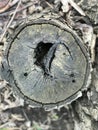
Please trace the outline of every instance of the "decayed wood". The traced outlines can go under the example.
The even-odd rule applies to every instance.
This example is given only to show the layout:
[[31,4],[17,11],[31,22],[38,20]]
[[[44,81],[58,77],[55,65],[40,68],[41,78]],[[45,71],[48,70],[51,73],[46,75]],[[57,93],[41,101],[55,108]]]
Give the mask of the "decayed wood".
[[[66,114],[66,111],[66,109],[64,114],[68,116],[61,115],[61,118],[64,116],[63,120],[59,123],[57,123],[59,127],[59,125],[61,125],[60,129],[62,129],[63,124],[62,126],[61,122],[64,121],[64,130],[66,127],[66,130],[97,130],[98,128],[98,48],[96,44],[96,53],[95,58],[96,56],[95,64],[96,62],[95,67],[93,72],[93,76],[92,83],[87,91],[84,91],[82,97],[78,99],[69,105],[69,109]],[[97,0],[81,0],[80,2],[80,6],[85,12],[86,16],[87,16],[94,22],[92,23],[97,25],[98,21],[98,9],[96,7],[98,6],[97,3],[98,3]],[[12,70],[9,71],[6,63],[4,63],[5,62],[6,62],[4,58],[3,64],[1,64],[5,66],[1,66],[5,69],[7,68],[8,69],[4,72],[8,72],[4,74],[8,77]],[[94,27],[96,34],[97,32],[97,39],[96,43],[98,40],[98,31],[97,26]],[[8,105],[5,107],[1,105],[4,109],[8,109],[9,108]],[[29,50],[31,50],[35,49],[31,46],[27,46],[31,49]],[[33,70],[31,70],[29,74],[31,74]],[[13,81],[14,81],[13,78],[12,76],[11,79]],[[48,59],[50,59],[52,58],[50,57],[48,57]],[[49,66],[49,63],[47,63],[47,66]],[[27,74],[28,73],[23,74],[26,76]],[[47,61],[47,58],[44,60],[45,63],[45,60]],[[37,110],[37,114],[38,113],[39,110]],[[61,114],[63,113],[61,111],[60,115]],[[58,53],[61,54],[61,53],[62,52]],[[37,105],[36,102],[35,105]],[[62,107],[63,111],[64,111],[64,110]],[[56,129],[58,129],[57,126]],[[39,67],[38,70],[39,72]],[[77,1],[79,0],[75,0]],[[52,60],[48,60],[50,61]],[[38,120],[40,120],[39,118]],[[58,120],[60,120],[59,118]],[[39,55],[40,57],[40,54]],[[15,59],[16,61],[16,58]],[[42,115],[43,117],[43,114]],[[3,121],[4,123],[4,120]],[[2,129],[2,126],[1,127]]]
[[[4,67],[2,71],[3,77],[15,88],[18,93],[19,94],[28,101],[32,103],[29,104],[38,105],[36,106],[55,107],[60,106],[68,102],[70,102],[74,100],[81,95],[79,91],[86,88],[86,90],[89,84],[90,76],[90,68],[88,52],[87,52],[85,47],[80,39],[70,28],[63,24],[58,20],[54,20],[49,21],[44,19],[40,19],[33,22],[29,23],[20,27],[13,38],[13,40],[9,41],[7,49],[6,48],[4,58],[9,63],[2,62],[2,63]],[[84,65],[84,67],[81,66]]]

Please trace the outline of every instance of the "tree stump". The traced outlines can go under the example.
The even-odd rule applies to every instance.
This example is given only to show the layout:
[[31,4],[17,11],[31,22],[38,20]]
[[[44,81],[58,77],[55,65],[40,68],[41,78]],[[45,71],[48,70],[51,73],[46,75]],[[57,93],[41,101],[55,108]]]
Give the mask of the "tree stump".
[[65,25],[59,21],[57,20],[51,20],[39,19],[21,26],[16,30],[15,34],[11,40],[9,40],[8,44],[4,53],[4,55],[2,63],[2,77],[7,80],[17,93],[19,95],[23,98],[28,102],[34,106],[39,107],[51,108],[61,106],[66,103],[68,103],[74,100],[80,96],[80,91],[83,90],[88,87],[90,78],[90,69],[89,56],[86,48],[81,40],[76,33],[72,30],[65,24]]

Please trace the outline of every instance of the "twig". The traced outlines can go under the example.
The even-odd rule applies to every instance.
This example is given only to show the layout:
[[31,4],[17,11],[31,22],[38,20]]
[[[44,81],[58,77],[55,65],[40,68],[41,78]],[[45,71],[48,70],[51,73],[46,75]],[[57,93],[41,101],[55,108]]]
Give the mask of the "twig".
[[85,12],[72,0],[69,1],[71,2],[69,2],[74,9],[78,11],[81,15],[85,16]]
[[[29,7],[35,4],[33,3],[28,3],[27,5],[18,10],[17,9],[17,13],[22,11],[23,10],[24,10]],[[14,13],[12,12],[10,15],[12,15]]]
[[[1,125],[0,126],[0,130],[4,128],[5,130],[7,127],[7,130],[21,130],[19,129],[16,127],[15,128],[15,124],[16,123],[12,122],[9,121]],[[11,127],[11,128],[10,129],[10,127]]]
[[9,9],[11,7],[15,5],[19,0],[15,0],[11,2],[11,0],[9,0],[7,4],[3,7],[0,9],[0,13],[2,13]]
[[48,6],[53,9],[54,7],[47,1],[45,1]]
[[82,15],[85,16],[85,12],[72,0],[61,0],[61,2],[63,5],[67,10],[68,12],[68,4],[69,4]]
[[12,17],[4,31],[0,39],[0,42],[2,42],[4,35],[5,37],[6,32],[11,24],[17,12],[17,10],[19,7],[21,3],[21,0],[18,2],[18,4],[14,12]]
[[7,4],[2,8],[0,9],[0,13],[1,13],[7,10],[10,6],[10,4],[11,0],[9,0]]
[[0,9],[6,6],[9,2],[9,0],[3,0],[5,1],[0,0]]
[[[35,4],[33,3],[29,3],[20,9],[16,11],[16,13],[21,12],[23,10],[24,10],[29,7]],[[8,16],[13,15],[14,11],[9,11],[7,12],[1,13],[0,16],[5,16],[10,15]]]
[[0,125],[0,129],[4,128],[8,126],[9,122],[5,122],[7,123]]
[[29,119],[24,109],[22,109],[24,115],[26,120],[29,121]]

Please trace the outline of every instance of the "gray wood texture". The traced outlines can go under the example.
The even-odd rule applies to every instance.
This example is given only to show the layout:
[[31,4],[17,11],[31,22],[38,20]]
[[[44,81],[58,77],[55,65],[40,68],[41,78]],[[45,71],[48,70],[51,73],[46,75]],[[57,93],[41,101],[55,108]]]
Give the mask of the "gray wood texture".
[[[6,51],[4,52],[6,53],[4,58],[6,62],[7,63],[3,62],[3,66],[9,66],[7,67],[3,67],[5,68],[1,70],[4,76],[7,80],[15,89],[26,101],[30,101],[33,105],[33,103],[40,105],[38,106],[44,106],[48,107],[48,106],[52,107],[59,106],[66,103],[76,99],[78,96],[77,92],[87,87],[90,74],[90,70],[89,57],[85,47],[83,43],[74,31],[73,31],[66,25],[61,25],[60,21],[57,21],[59,24],[46,20],[40,20],[43,22],[28,23],[28,25],[23,25],[20,30],[19,28],[18,30],[14,37],[12,41],[10,41]],[[9,70],[9,75],[8,73]]]

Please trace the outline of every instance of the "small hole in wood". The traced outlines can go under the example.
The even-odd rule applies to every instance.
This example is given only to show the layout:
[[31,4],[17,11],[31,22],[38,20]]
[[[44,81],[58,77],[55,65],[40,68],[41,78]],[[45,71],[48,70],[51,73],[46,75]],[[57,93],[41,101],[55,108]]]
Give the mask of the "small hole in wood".
[[29,75],[28,74],[27,72],[25,73],[24,74],[25,77]]
[[44,63],[46,56],[47,58],[46,54],[47,55],[49,51],[53,44],[51,43],[47,43],[42,42],[38,43],[38,44],[36,48],[35,47],[34,53],[35,63],[34,64],[41,67],[45,72],[45,61]]
[[38,44],[34,51],[35,56],[33,57],[36,59],[35,64],[38,65],[42,65],[45,55],[47,54],[49,50],[52,46],[54,44],[50,43],[47,43],[42,42],[38,43]]
[[72,83],[75,83],[77,81],[74,79],[73,78]]
[[66,55],[66,53],[63,53],[63,55]]

